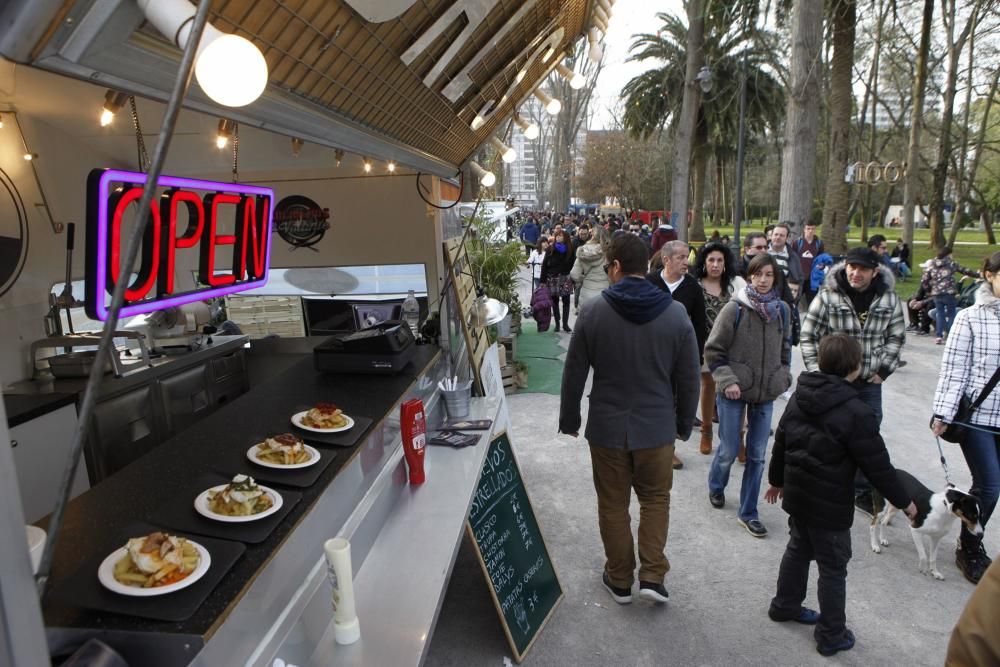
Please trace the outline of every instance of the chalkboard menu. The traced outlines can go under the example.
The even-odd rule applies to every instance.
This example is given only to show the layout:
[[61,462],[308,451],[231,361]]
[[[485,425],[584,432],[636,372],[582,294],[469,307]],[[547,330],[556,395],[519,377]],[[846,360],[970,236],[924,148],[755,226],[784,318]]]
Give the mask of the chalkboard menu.
[[507,433],[499,433],[491,442],[472,504],[468,524],[484,572],[489,580],[491,594],[516,660],[520,662],[562,598],[563,593],[531,505]]

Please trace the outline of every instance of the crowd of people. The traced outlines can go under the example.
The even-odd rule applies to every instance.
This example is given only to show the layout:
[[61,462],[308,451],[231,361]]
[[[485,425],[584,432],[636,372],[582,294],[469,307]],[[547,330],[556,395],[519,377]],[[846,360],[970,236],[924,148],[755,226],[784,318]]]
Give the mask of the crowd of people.
[[[588,375],[594,371],[585,436],[589,444],[598,503],[598,522],[607,560],[601,581],[616,603],[630,603],[637,574],[639,597],[661,603],[669,597],[663,582],[669,566],[665,551],[673,471],[683,466],[674,445],[700,427],[700,453],[713,456],[705,486],[710,507],[724,511],[730,474],[736,462],[744,464],[735,518],[752,537],[764,538],[769,532],[757,513],[758,501],[780,502],[789,517],[789,542],[776,574],[776,590],[768,613],[773,620],[814,624],[818,652],[827,656],[852,647],[855,640],[845,615],[847,565],[851,557],[850,530],[855,512],[875,513],[872,489],[912,518],[918,509],[898,480],[879,430],[883,418],[882,387],[906,363],[900,359],[908,330],[928,326],[927,305],[932,306],[936,338],[945,346],[930,429],[937,435],[986,389],[1000,364],[1000,252],[988,257],[978,272],[956,264],[945,249],[923,268],[920,291],[909,303],[909,328],[895,285],[910,275],[910,250],[900,240],[890,255],[885,237],[878,236],[838,258],[828,254],[811,223],[795,239],[788,224],[745,234],[739,258],[723,238],[710,240],[695,251],[659,220],[653,232],[628,220],[565,220],[528,221],[519,230],[538,289],[549,293],[557,330],[572,331],[563,377],[558,431],[577,437],[582,426],[581,402]],[[970,492],[980,500],[980,523],[985,527],[1000,495],[1000,390],[980,401],[961,446],[973,479]],[[956,550],[956,565],[968,580],[977,584],[992,563],[979,536],[963,527]],[[956,272],[977,277],[974,299],[956,315]],[[810,561],[816,561],[820,575],[819,612],[803,607]],[[640,505],[637,572],[628,505],[633,489]],[[806,371],[793,379],[790,361],[797,346]],[[788,400],[775,430],[771,430],[775,400]],[[579,310],[572,330],[569,324],[569,298],[576,292]],[[773,435],[770,467],[765,463]],[[712,424],[719,424],[716,447]],[[761,494],[765,471],[769,487]]]

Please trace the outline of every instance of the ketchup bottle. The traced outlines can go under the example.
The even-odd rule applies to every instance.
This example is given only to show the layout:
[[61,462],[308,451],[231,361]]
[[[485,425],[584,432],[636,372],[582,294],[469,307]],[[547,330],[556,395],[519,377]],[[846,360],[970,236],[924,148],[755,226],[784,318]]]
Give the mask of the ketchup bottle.
[[424,460],[426,440],[426,428],[423,403],[420,399],[411,399],[402,403],[400,417],[404,454],[409,470],[410,484],[415,485],[425,483],[424,464]]

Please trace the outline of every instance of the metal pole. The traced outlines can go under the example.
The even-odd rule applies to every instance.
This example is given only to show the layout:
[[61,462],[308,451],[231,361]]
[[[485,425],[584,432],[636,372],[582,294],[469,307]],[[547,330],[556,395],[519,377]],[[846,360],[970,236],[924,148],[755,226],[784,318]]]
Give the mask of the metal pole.
[[741,246],[741,222],[744,214],[743,201],[743,191],[746,132],[747,75],[747,51],[744,49],[741,72],[739,118],[737,162],[735,180],[735,196],[734,237],[733,242],[738,251]]
[[[106,362],[111,349],[128,280],[122,278],[115,286],[96,357],[85,388],[71,454],[63,472],[58,499],[49,523],[49,533],[36,578],[36,585],[39,596],[43,594],[50,575],[53,557],[69,497],[72,480],[79,463]],[[145,229],[149,222],[149,212],[157,181],[163,167],[183,100],[189,86],[198,47],[211,5],[211,0],[200,0],[162,123],[158,141],[139,205],[138,222],[129,242],[122,277],[131,275],[141,248]]]

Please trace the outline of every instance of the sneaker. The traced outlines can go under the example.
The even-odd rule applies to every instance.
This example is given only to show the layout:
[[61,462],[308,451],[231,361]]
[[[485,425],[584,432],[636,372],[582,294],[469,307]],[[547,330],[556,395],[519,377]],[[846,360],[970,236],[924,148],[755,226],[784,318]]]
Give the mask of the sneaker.
[[781,622],[794,621],[801,624],[808,625],[813,625],[817,624],[820,617],[819,612],[806,607],[801,607],[799,613],[793,616],[782,616],[776,613],[771,609],[768,610],[768,615],[771,620],[777,622]]
[[606,572],[604,572],[602,578],[602,584],[608,591],[614,601],[620,605],[629,604],[632,602],[632,594],[630,588],[621,588],[613,586],[610,581]]
[[669,596],[667,591],[662,583],[656,583],[639,581],[639,596],[644,599],[659,604],[666,603]]
[[943,345],[945,340],[941,337],[936,337],[935,340],[935,345]]
[[906,360],[899,360],[898,363],[897,368],[900,369],[905,367],[908,363]]
[[711,493],[710,491],[709,498],[710,502],[713,507],[718,509],[724,507],[725,503],[725,498],[724,493]]
[[866,491],[856,495],[854,504],[856,510],[866,515],[870,518],[874,518],[874,507],[872,495],[870,491]]
[[855,638],[851,630],[846,629],[844,636],[840,641],[830,644],[823,644],[817,643],[817,650],[822,656],[829,657],[835,655],[837,652],[849,650],[855,646]]
[[738,518],[738,522],[753,536],[761,539],[767,535],[767,530],[761,521],[756,519],[744,520]]
[[974,584],[978,584],[984,573],[991,563],[981,542],[974,546],[964,545],[960,542],[956,552],[956,565],[966,579]]

